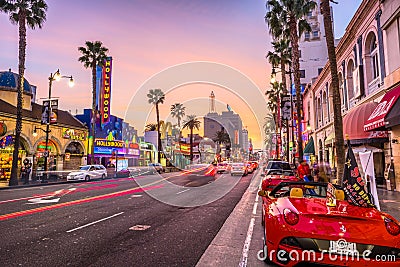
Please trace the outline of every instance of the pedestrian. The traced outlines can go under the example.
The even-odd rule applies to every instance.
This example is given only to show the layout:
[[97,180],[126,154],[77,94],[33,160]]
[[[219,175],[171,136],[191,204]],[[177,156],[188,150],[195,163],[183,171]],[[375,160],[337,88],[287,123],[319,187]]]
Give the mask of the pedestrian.
[[28,163],[25,168],[25,171],[24,184],[29,184],[29,178],[31,170],[32,164],[30,163]]
[[311,170],[306,160],[302,159],[304,160],[301,160],[299,165],[297,169],[297,173],[300,179],[302,179],[306,180],[311,181],[312,177],[311,174]]

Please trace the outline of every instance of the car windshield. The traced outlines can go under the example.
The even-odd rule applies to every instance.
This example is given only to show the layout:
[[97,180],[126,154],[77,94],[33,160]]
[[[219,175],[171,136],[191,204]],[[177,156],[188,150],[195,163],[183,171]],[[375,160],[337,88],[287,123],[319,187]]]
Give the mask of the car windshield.
[[90,166],[80,166],[79,170],[85,170],[83,171],[89,170]]
[[266,168],[267,169],[273,169],[288,170],[292,170],[289,163],[288,162],[284,162],[274,161],[273,162],[269,162]]
[[[312,198],[326,198],[327,187],[327,183],[313,182],[283,182],[273,188],[269,195],[274,198],[289,197],[292,195],[292,189],[297,188],[299,189],[295,197]],[[336,190],[342,190],[342,188],[334,184]]]

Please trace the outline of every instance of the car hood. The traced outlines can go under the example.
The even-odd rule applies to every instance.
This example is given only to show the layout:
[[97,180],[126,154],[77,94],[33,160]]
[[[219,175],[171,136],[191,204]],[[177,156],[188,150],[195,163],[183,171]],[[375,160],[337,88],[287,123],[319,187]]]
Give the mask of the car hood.
[[392,218],[388,215],[374,208],[363,208],[352,205],[346,201],[337,201],[336,207],[327,207],[325,198],[312,199],[300,198],[283,198],[278,200],[277,204],[281,214],[286,207],[299,214],[299,223],[294,226],[295,231],[297,235],[307,237],[311,234],[317,238],[335,240],[342,238],[349,242],[365,243],[368,244],[372,241],[376,244],[386,245],[391,244],[400,247],[400,236],[392,236],[387,232],[384,220],[385,216]]

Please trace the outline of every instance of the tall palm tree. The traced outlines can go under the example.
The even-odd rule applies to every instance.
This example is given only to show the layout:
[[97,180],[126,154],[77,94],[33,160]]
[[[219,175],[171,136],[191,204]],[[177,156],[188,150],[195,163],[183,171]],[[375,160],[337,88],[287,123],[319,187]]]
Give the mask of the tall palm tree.
[[158,161],[160,164],[161,160],[161,153],[162,149],[161,144],[160,123],[159,114],[159,104],[163,104],[165,99],[165,95],[162,91],[161,89],[150,89],[148,94],[147,95],[148,99],[148,103],[151,104],[155,105],[156,111],[157,122],[158,140]]
[[[279,130],[279,124],[280,116],[278,111],[279,105],[279,99],[281,92],[282,94],[283,87],[282,83],[274,82],[275,83],[271,83],[271,89],[266,91],[265,95],[267,96],[268,100],[267,104],[269,109],[273,115],[274,119],[275,130],[275,134],[276,138],[278,138]],[[280,156],[279,149],[279,145],[277,141],[276,142],[276,150],[278,158]]]
[[222,128],[221,130],[216,132],[215,136],[212,140],[218,144],[219,145],[224,144],[225,146],[230,144],[231,143],[229,134]]
[[184,105],[180,103],[176,103],[172,105],[171,106],[171,115],[172,117],[177,118],[178,124],[179,129],[181,126],[181,120],[185,115],[185,109],[187,109],[183,106]]
[[179,131],[179,139],[178,141],[180,146],[181,134],[181,120],[185,115],[185,109],[187,109],[183,106],[184,105],[180,103],[176,103],[172,105],[171,106],[171,113],[172,117],[177,118]]
[[86,47],[79,47],[78,49],[83,55],[79,57],[78,61],[82,62],[85,68],[91,68],[92,72],[92,109],[91,132],[91,137],[92,135],[91,144],[91,149],[90,153],[91,153],[90,163],[93,164],[94,162],[94,150],[95,130],[96,116],[97,112],[96,101],[97,98],[96,93],[96,81],[97,79],[96,66],[103,66],[105,59],[106,61],[108,49],[104,47],[101,41],[96,41],[94,42],[88,41],[85,42]]
[[190,160],[192,163],[193,159],[193,130],[195,129],[199,130],[200,128],[201,123],[196,117],[196,115],[188,115],[186,119],[183,123],[183,128],[190,129]]
[[335,143],[337,163],[337,174],[338,184],[342,185],[342,179],[344,170],[345,158],[345,153],[343,133],[343,125],[341,111],[341,99],[340,95],[336,56],[334,42],[334,37],[332,28],[330,7],[329,4],[329,0],[321,0],[321,10],[323,15],[326,41],[328,52],[329,63],[331,74],[332,79],[333,97],[333,108],[334,120],[333,122],[335,134]]
[[[298,124],[297,125],[297,141],[298,145],[299,159],[303,159],[303,153],[301,123],[301,97],[300,78],[299,47],[299,36],[306,31],[311,31],[311,27],[304,17],[315,8],[317,4],[311,0],[268,0],[267,5],[268,10],[266,18],[271,17],[273,22],[281,23],[281,25],[285,25],[289,28],[290,34],[290,39],[292,50],[292,61],[294,76],[294,81],[296,92],[296,107]],[[286,27],[282,27],[282,30],[277,30],[276,35],[282,34]]]
[[17,110],[14,147],[12,163],[11,176],[9,181],[9,185],[18,185],[18,179],[17,174],[18,166],[18,159],[20,139],[22,128],[22,116],[23,94],[24,77],[26,53],[26,29],[27,25],[30,29],[41,28],[46,19],[47,3],[43,0],[16,0],[10,1],[0,0],[0,11],[7,13],[12,24],[15,24],[19,26],[19,41],[18,64],[18,73],[17,96]]
[[264,141],[265,147],[268,152],[268,155],[270,155],[270,152],[272,144],[272,137],[276,129],[275,126],[275,118],[272,112],[271,112],[267,114],[267,115],[264,119],[263,129],[264,129],[265,136]]

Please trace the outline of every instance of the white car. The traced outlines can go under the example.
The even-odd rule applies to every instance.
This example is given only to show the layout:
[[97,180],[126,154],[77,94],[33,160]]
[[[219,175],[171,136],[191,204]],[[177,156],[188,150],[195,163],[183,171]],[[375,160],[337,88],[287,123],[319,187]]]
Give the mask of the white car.
[[79,170],[73,171],[67,175],[67,181],[76,181],[80,180],[89,181],[93,179],[105,179],[107,174],[107,172],[106,168],[102,165],[85,165],[79,167]]
[[246,167],[244,163],[232,163],[230,173],[231,171],[231,176],[239,174],[238,175],[244,176],[247,175],[247,165]]

